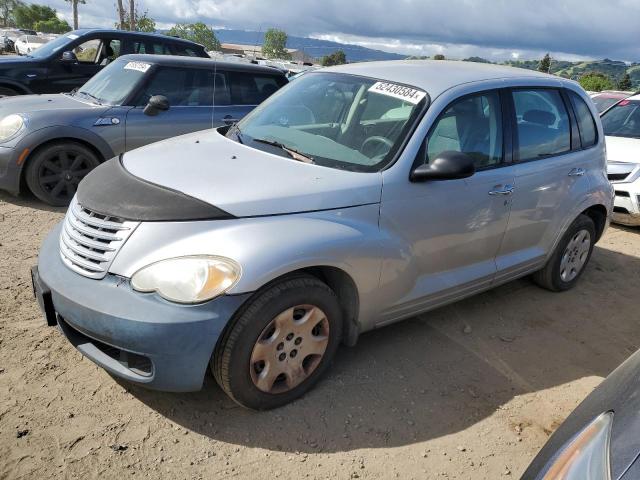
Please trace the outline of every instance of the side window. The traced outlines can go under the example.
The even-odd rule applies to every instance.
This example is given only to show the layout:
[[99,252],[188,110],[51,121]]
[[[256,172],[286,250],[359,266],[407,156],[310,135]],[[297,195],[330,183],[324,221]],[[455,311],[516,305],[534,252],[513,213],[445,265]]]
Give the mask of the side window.
[[158,95],[163,95],[168,99],[171,107],[190,106],[213,106],[213,82],[211,70],[178,68],[160,67],[153,75],[153,77],[144,89],[137,103],[138,106],[145,106],[151,96]]
[[576,116],[579,129],[582,147],[587,148],[596,144],[597,140],[597,133],[595,121],[588,107],[582,98],[579,97],[576,93],[569,91],[569,96]]
[[166,55],[170,55],[171,52],[168,45],[160,43],[140,42],[133,42],[133,54],[147,54]]
[[96,63],[97,58],[100,51],[101,43],[101,39],[93,39],[85,42],[77,46],[72,50],[76,57],[79,63]]
[[121,48],[121,44],[120,40],[104,40],[102,48],[100,53],[100,57],[97,62],[104,67],[120,56]]
[[194,49],[180,45],[173,45],[172,47],[175,55],[183,56],[198,57],[198,55]]
[[519,161],[532,160],[543,157],[559,154],[570,151],[570,127],[568,114],[559,91],[552,89],[540,89],[522,90],[518,89],[512,92],[517,123],[517,131],[519,146]]
[[147,53],[144,43],[135,41],[137,42],[133,42],[133,49],[132,53],[135,54],[142,54]]
[[488,92],[465,97],[451,104],[440,116],[432,128],[426,141],[425,156],[425,163],[432,161],[441,153],[445,151],[456,151],[463,152],[471,156],[477,169],[487,168],[501,163],[503,146],[502,119],[500,97],[497,92]]
[[277,90],[279,86],[274,82],[268,83],[268,76],[260,87],[258,84],[257,77],[251,73],[230,71],[228,74],[231,96],[231,104],[236,105],[256,105],[260,103],[266,98]]
[[227,73],[221,72],[216,72],[214,76],[214,104],[222,106],[229,105],[231,104],[231,95],[229,87]]

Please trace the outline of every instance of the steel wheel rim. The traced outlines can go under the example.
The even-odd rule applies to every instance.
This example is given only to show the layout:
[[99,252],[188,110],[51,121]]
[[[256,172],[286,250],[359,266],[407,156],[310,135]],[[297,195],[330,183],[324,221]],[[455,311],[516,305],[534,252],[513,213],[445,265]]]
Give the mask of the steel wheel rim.
[[307,379],[319,365],[327,349],[329,338],[329,324],[326,314],[317,306],[305,304],[292,307],[278,314],[263,330],[254,345],[250,361],[250,375],[255,386],[263,392],[271,394],[285,393],[297,387]]
[[60,199],[71,200],[75,194],[79,183],[92,169],[91,160],[82,153],[70,151],[61,151],[52,154],[45,159],[40,166],[38,174],[38,181],[41,188],[55,199]]
[[583,268],[586,262],[591,246],[591,235],[585,228],[577,232],[568,243],[561,260],[560,269],[560,276],[563,282],[569,282],[576,278]]

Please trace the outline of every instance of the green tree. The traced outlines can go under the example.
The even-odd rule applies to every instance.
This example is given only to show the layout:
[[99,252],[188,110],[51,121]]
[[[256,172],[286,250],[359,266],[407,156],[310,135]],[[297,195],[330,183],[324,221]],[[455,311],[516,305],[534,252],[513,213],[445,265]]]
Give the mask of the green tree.
[[347,63],[345,54],[343,50],[337,50],[329,55],[323,56],[320,61],[322,66],[326,66],[339,65]]
[[546,53],[542,60],[539,63],[538,67],[538,71],[546,73],[550,73],[551,63],[551,58],[549,54],[550,53]]
[[271,27],[264,35],[264,42],[262,48],[262,54],[267,58],[291,59],[291,54],[286,50],[287,36],[286,32]]
[[55,18],[56,19],[45,20],[41,20],[34,23],[34,29],[39,32],[59,34],[65,33],[71,31],[71,27],[66,20],[62,20]]
[[81,4],[85,4],[87,0],[65,0],[66,2],[71,3],[72,7],[73,23],[74,30],[75,30],[79,28],[78,17],[78,5]]
[[437,54],[433,56],[433,59],[436,60],[445,60],[445,56],[442,54]]
[[17,28],[35,29],[35,24],[42,21],[57,20],[56,10],[48,6],[36,4],[31,4],[29,5],[23,4],[16,7],[13,12]]
[[212,28],[209,27],[201,22],[191,24],[177,24],[169,30],[168,34],[174,36],[189,40],[200,44],[204,46],[207,51],[217,51],[221,50],[221,45]]
[[[134,25],[135,31],[152,33],[156,31],[156,23],[154,19],[148,16],[148,11],[145,11],[141,16],[136,9],[135,12],[135,18]],[[123,11],[122,22],[119,21],[114,24],[115,28],[123,30],[127,30],[130,26],[129,13]]]
[[600,91],[604,90],[613,89],[614,85],[610,78],[606,75],[602,73],[598,72],[591,72],[582,75],[579,79],[579,83],[585,90],[590,91]]
[[619,90],[628,91],[632,89],[632,82],[629,73],[625,73],[618,83],[618,85],[617,86]]
[[23,4],[18,0],[0,0],[0,25],[3,27],[15,26],[14,9]]

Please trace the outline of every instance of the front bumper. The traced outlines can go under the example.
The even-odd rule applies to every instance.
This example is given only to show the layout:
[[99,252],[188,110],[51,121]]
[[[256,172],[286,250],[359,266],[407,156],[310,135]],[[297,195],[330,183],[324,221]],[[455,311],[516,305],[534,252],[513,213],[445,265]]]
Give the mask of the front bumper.
[[41,281],[51,292],[51,298],[60,330],[82,354],[114,375],[153,389],[169,391],[192,391],[200,389],[215,345],[224,328],[235,312],[250,294],[223,296],[203,304],[195,305],[180,305],[168,302],[153,294],[141,294],[131,289],[128,279],[109,274],[102,280],[90,279],[74,272],[64,265],[60,257],[58,242],[60,223],[45,239],[39,257],[37,273]]
[[19,194],[20,184],[20,177],[21,167],[17,163],[15,157],[16,148],[10,147],[0,146],[0,190],[5,190],[15,195]]
[[640,180],[633,183],[614,183],[613,185],[615,190],[614,209],[612,217],[612,221],[616,223],[632,226],[640,226]]

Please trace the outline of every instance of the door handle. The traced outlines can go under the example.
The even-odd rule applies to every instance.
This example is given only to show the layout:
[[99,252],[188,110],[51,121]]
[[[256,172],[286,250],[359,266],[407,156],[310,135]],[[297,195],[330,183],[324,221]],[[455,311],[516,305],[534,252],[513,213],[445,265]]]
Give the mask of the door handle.
[[508,195],[512,194],[514,190],[514,186],[509,184],[507,184],[503,186],[501,185],[496,185],[493,190],[489,191],[488,194],[493,196],[498,195]]
[[230,115],[226,115],[223,119],[223,122],[227,125],[231,125],[239,121],[238,119],[234,118]]
[[582,168],[576,167],[578,168],[573,168],[567,175],[571,177],[584,176],[586,172],[584,168]]

